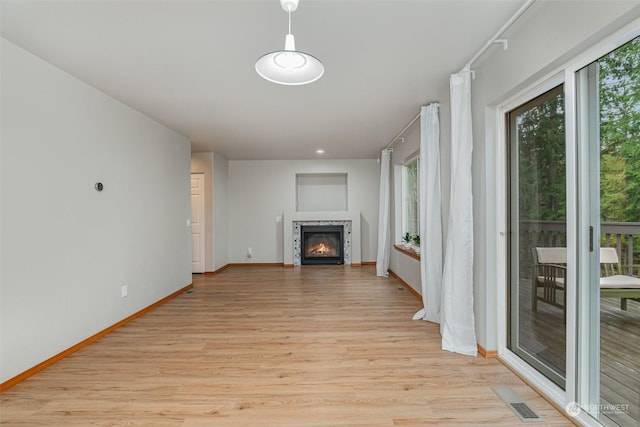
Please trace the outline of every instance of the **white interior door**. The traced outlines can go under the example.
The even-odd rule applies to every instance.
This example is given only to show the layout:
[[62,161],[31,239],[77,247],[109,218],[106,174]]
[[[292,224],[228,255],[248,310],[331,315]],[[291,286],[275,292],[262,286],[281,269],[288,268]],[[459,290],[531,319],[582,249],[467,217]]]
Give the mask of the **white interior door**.
[[204,174],[200,173],[191,174],[191,220],[192,242],[192,273],[205,273],[205,223],[204,225],[205,209]]

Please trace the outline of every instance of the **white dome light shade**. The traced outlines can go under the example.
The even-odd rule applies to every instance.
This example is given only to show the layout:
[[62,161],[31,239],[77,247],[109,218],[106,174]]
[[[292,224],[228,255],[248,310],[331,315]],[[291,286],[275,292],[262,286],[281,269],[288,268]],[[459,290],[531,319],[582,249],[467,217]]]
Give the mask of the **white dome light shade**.
[[302,85],[314,82],[324,75],[324,66],[318,59],[311,55],[301,52],[295,50],[295,40],[293,34],[291,34],[291,12],[297,9],[298,0],[281,0],[281,5],[289,14],[289,32],[285,37],[285,45],[284,50],[277,51],[266,54],[259,58],[255,65],[256,72],[262,77],[267,80],[278,84],[287,85]]
[[276,52],[273,60],[278,66],[287,70],[296,70],[305,66],[308,62],[306,56],[301,54],[297,52],[287,51]]
[[324,75],[324,66],[318,59],[305,53],[296,51],[283,50],[269,53],[259,58],[255,64],[255,68],[258,74],[265,79],[272,82],[285,85],[302,85],[314,82]]

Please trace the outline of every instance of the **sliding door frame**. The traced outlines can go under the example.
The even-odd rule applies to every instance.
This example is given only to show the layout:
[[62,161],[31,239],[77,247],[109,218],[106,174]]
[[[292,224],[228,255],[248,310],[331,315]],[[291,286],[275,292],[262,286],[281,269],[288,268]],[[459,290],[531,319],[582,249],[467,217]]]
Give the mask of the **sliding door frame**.
[[[494,132],[487,135],[488,141],[495,140],[496,176],[496,204],[494,213],[497,222],[496,249],[497,297],[498,314],[497,318],[498,334],[497,339],[499,359],[528,381],[561,409],[568,410],[573,404],[588,405],[593,398],[592,379],[588,373],[593,367],[593,361],[578,358],[578,354],[585,354],[593,344],[593,337],[589,337],[589,300],[583,295],[578,295],[576,283],[592,280],[590,270],[593,256],[589,254],[589,227],[594,220],[590,216],[590,201],[585,192],[589,169],[587,147],[581,149],[578,137],[577,85],[578,71],[612,51],[640,35],[640,19],[637,19],[589,48],[582,53],[496,106],[487,110],[487,129]],[[564,391],[507,348],[508,340],[509,303],[508,296],[509,279],[508,262],[509,239],[508,196],[508,155],[507,112],[564,82],[565,108],[567,208],[567,261],[568,270],[566,280],[567,303],[566,310],[566,384]],[[575,418],[585,425],[601,425],[596,419],[584,411],[579,411]]]
[[[509,258],[509,234],[510,227],[508,214],[509,210],[509,139],[507,123],[508,119],[508,112],[557,87],[564,84],[566,98],[566,85],[563,72],[557,72],[544,80],[509,99],[495,110],[495,127],[497,135],[496,143],[497,173],[496,210],[499,230],[497,250],[498,294],[498,307],[504,307],[498,314],[498,357],[530,381],[554,402],[564,401],[565,391],[546,377],[507,347],[509,340],[509,309],[510,303],[508,295],[510,275],[508,262]],[[575,279],[568,274],[567,279],[567,288],[572,287],[569,282]],[[567,227],[567,241],[571,238],[568,222]],[[571,344],[567,335],[566,349],[570,349]],[[568,378],[571,367],[568,362],[566,368]],[[571,213],[567,205],[567,219]],[[567,313],[567,326],[570,321],[569,313]],[[567,174],[570,161],[567,157]],[[567,387],[569,381],[567,377]]]

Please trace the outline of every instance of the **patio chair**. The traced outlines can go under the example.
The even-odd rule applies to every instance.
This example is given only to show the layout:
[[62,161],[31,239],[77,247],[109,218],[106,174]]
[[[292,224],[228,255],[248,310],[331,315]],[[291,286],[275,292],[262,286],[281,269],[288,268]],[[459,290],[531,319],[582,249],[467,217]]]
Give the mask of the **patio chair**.
[[[538,300],[563,309],[566,319],[566,298],[565,285],[567,256],[565,247],[537,247],[532,249],[534,261],[532,283],[532,311],[536,313]],[[600,282],[600,297],[605,298],[621,298],[621,310],[627,310],[627,299],[640,299],[640,277],[621,274],[622,269],[616,249],[611,247],[600,248],[601,277]],[[541,287],[543,292],[538,292]]]
[[602,276],[600,280],[601,297],[610,298],[621,298],[620,306],[622,310],[627,310],[627,299],[633,298],[635,299],[640,298],[640,277],[622,274],[622,269],[616,249],[612,247],[600,248],[600,259]]
[[[538,300],[560,308],[564,310],[566,303],[565,281],[567,268],[566,269],[567,257],[566,248],[562,247],[537,247],[532,249],[533,257],[532,298],[532,310],[536,313]],[[542,288],[542,292],[538,291]]]

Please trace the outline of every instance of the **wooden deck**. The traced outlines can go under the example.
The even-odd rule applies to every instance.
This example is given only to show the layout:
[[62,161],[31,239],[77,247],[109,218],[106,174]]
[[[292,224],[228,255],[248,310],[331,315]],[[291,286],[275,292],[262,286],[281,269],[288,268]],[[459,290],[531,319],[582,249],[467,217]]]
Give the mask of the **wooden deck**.
[[[604,411],[599,420],[604,424],[610,426],[640,426],[640,302],[628,300],[628,311],[621,310],[619,298],[601,298],[600,327],[601,342],[600,379],[600,404]],[[566,339],[561,309],[544,303],[538,303],[538,313],[531,313],[529,280],[523,279],[520,300],[521,330],[520,328],[521,343],[534,352],[538,358],[558,371],[564,372],[565,362],[565,345]]]
[[600,324],[601,340],[601,362],[600,366],[601,382],[601,405],[629,404],[628,412],[617,413],[609,410],[601,420],[605,425],[640,426],[640,302],[629,300],[627,312],[620,309],[619,299],[607,298],[601,298],[601,320]]
[[544,419],[543,426],[571,426],[571,422],[495,359],[475,358],[442,351],[438,324],[411,320],[421,303],[393,279],[377,278],[373,267],[307,266],[302,268],[246,267],[230,268],[216,275],[194,275],[194,292],[185,293],[115,331],[0,395],[0,424],[8,426],[324,426],[436,426],[472,425],[513,426],[522,424],[518,418],[490,388],[503,385],[512,388]]

